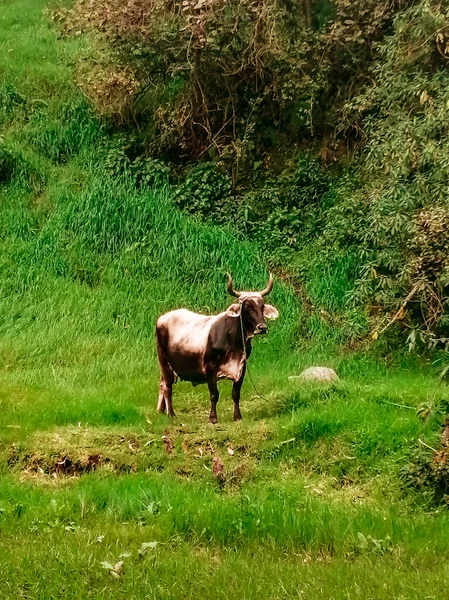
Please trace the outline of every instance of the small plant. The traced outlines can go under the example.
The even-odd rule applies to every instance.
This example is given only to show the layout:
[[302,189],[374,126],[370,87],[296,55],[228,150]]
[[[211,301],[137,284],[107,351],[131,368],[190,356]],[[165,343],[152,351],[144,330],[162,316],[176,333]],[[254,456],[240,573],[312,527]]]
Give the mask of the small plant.
[[170,168],[163,161],[149,157],[137,157],[132,164],[131,171],[135,178],[138,186],[149,188],[160,188],[168,183],[170,175]]
[[168,183],[170,176],[170,169],[168,165],[161,160],[140,154],[141,150],[138,140],[131,136],[116,135],[109,141],[105,144],[103,151],[104,153],[104,167],[111,176],[115,178],[131,177],[134,181],[137,187],[154,188],[160,188]]
[[387,554],[391,554],[394,550],[394,545],[390,536],[387,536],[383,539],[376,539],[369,535],[365,536],[363,533],[359,532],[354,543],[352,555],[361,555],[370,554],[380,556]]
[[424,422],[428,421],[435,417],[436,412],[437,408],[434,402],[425,402],[417,407],[416,413],[419,419],[420,419]]
[[428,447],[416,449],[413,453],[410,462],[401,472],[401,476],[405,486],[419,491],[425,494],[431,504],[441,504],[449,507],[449,448],[443,447],[438,450]]

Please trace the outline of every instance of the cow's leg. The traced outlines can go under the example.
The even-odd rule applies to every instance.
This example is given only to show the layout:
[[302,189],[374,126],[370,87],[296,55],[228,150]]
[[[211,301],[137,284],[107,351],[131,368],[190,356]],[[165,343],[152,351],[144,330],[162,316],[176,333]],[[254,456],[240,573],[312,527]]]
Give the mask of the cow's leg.
[[162,413],[166,412],[169,416],[174,417],[175,415],[172,404],[172,388],[174,380],[174,376],[173,372],[170,367],[170,371],[164,371],[161,376],[159,391],[158,406],[158,411]]
[[163,413],[165,413],[166,409],[165,390],[165,381],[164,376],[165,375],[161,374],[159,388],[159,393],[157,407],[158,412]]
[[174,417],[175,415],[172,404],[172,388],[174,380],[174,374],[172,369],[169,367],[163,370],[161,376],[159,390],[158,406],[157,407],[158,411],[162,413],[165,412],[170,416]]
[[211,406],[209,418],[209,423],[215,424],[218,422],[216,410],[216,406],[219,398],[219,394],[217,386],[217,383],[215,379],[208,381],[208,385],[210,394],[210,398]]
[[171,378],[169,383],[167,383],[166,390],[167,390],[165,395],[166,403],[166,410],[167,414],[171,417],[175,417],[175,413],[173,409],[172,402],[172,388],[174,380],[174,375],[172,370],[171,374]]
[[234,405],[234,412],[233,417],[234,421],[238,421],[242,419],[239,406],[241,388],[243,384],[244,379],[246,370],[246,363],[245,361],[240,379],[233,384],[232,391],[232,397]]
[[175,416],[172,404],[172,388],[174,381],[174,372],[167,360],[161,342],[161,336],[158,330],[157,335],[157,348],[160,367],[161,372],[157,410],[162,413],[166,412],[170,416]]

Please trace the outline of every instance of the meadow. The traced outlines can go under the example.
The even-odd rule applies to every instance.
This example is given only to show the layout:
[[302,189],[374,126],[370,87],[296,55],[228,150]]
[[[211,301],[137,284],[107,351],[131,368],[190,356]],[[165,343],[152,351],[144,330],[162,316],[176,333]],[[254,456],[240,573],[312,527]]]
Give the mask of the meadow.
[[[448,512],[433,503],[431,491],[412,489],[403,475],[416,451],[431,454],[440,441],[439,418],[419,419],[416,408],[447,401],[448,388],[431,364],[400,354],[394,358],[381,345],[376,353],[342,348],[325,325],[313,336],[305,336],[303,307],[291,286],[278,280],[270,300],[281,314],[265,338],[256,340],[242,394],[242,422],[232,422],[231,384],[221,383],[217,426],[208,425],[208,389],[179,382],[174,389],[175,420],[156,413],[158,370],[154,338],[156,316],[179,305],[207,313],[223,310],[228,303],[225,272],[232,272],[237,288],[263,288],[269,273],[258,247],[224,229],[186,216],[173,207],[169,184],[137,189],[131,176],[116,177],[107,170],[111,132],[94,116],[73,81],[74,59],[86,43],[82,36],[67,39],[58,35],[46,0],[0,0],[0,528],[0,595],[1,599],[100,598],[205,598],[444,599],[449,581]],[[335,367],[341,381],[329,386],[314,386],[288,377],[315,363]],[[224,464],[221,477],[214,476],[213,459]]]

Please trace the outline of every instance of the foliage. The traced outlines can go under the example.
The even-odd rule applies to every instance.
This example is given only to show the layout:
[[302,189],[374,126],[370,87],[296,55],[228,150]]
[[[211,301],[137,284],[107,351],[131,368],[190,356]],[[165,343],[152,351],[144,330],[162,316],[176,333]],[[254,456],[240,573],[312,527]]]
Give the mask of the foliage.
[[115,178],[128,177],[133,179],[137,187],[145,187],[147,188],[162,187],[168,183],[170,178],[170,167],[162,161],[155,158],[145,156],[142,154],[135,155],[135,145],[133,137],[127,136],[117,135],[111,137],[103,148],[104,160],[103,164],[108,174]]
[[218,171],[213,163],[202,163],[192,169],[188,174],[184,181],[179,185],[174,194],[174,201],[178,207],[193,215],[196,215],[204,219],[210,219],[219,223],[228,223],[235,222],[235,214],[229,201],[232,192],[230,179],[227,175]]
[[329,175],[323,169],[317,160],[304,155],[300,155],[293,169],[287,169],[270,184],[269,180],[262,188],[246,194],[244,198],[251,218],[250,225],[250,231],[272,259],[280,264],[285,264],[292,253],[307,245],[315,238],[319,236],[323,224],[322,217],[331,193],[331,184]]
[[[80,73],[80,86],[102,114],[113,116],[120,121],[134,119],[150,124],[151,136],[147,143],[154,149],[185,150],[192,156],[201,156],[212,150],[231,168],[237,169],[252,145],[263,136],[267,138],[289,119],[298,126],[308,121],[307,94],[303,92],[304,78],[292,82],[292,69],[301,74],[301,67],[310,51],[310,42],[302,34],[301,11],[290,11],[288,5],[276,0],[235,0],[228,2],[209,0],[175,2],[160,0],[150,3],[144,0],[94,0],[87,4],[81,0],[69,14],[58,13],[68,31],[82,29],[95,30],[100,50],[96,69],[89,62],[88,71]],[[311,76],[306,75],[307,83],[315,89],[318,85]]]
[[[219,171],[213,163],[201,163],[189,171],[184,181],[176,188],[173,197],[178,207],[191,214],[225,224],[256,241],[265,251],[271,262],[280,266],[297,251],[319,235],[321,223],[320,214],[328,202],[328,196],[331,192],[331,185],[328,175],[314,158],[301,155],[292,167],[286,169],[278,176],[272,174],[271,178],[267,178],[251,191],[242,190],[242,194],[233,193],[231,181],[227,174]],[[255,180],[260,169],[256,168]]]
[[360,112],[359,92],[370,86],[371,77],[370,68],[379,56],[375,45],[389,33],[396,14],[414,3],[410,0],[387,0],[379,3],[373,0],[304,1],[294,6],[281,0],[234,0],[230,3],[219,0],[180,1],[112,0],[79,0],[72,11],[57,11],[54,16],[62,21],[67,32],[94,31],[98,54],[80,73],[79,82],[86,95],[93,101],[100,113],[111,116],[120,122],[134,120],[149,125],[153,139],[147,141],[153,149],[185,150],[194,158],[211,152],[236,172],[248,154],[259,154],[283,143],[313,136],[320,139],[331,134],[335,137],[358,137],[361,133],[356,114]]
[[355,248],[361,267],[360,276],[353,296],[354,300],[401,311],[398,321],[407,315],[406,322],[419,325],[424,330],[446,335],[448,323],[448,291],[447,237],[443,232],[447,226],[447,213],[449,149],[446,143],[447,137],[448,75],[444,41],[449,29],[449,15],[440,4],[420,3],[396,15],[392,31],[375,47],[381,59],[370,69],[374,84],[359,96],[357,106],[351,105],[359,114],[367,142],[357,165],[357,178],[363,185],[343,182],[340,192],[340,199],[330,211],[326,229],[327,244]]
[[429,498],[430,503],[449,506],[449,451],[447,447],[444,447],[432,453],[428,450],[417,450],[412,457],[410,462],[407,467],[403,469],[402,476],[406,485],[417,490]]

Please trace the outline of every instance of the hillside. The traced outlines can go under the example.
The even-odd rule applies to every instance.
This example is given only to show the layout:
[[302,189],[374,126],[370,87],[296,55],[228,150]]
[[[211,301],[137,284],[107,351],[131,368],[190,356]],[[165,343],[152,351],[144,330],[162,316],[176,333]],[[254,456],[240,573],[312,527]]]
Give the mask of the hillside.
[[371,0],[303,0],[293,4],[286,0],[263,0],[256,6],[253,0],[202,0],[198,2],[91,0],[87,8],[82,0],[53,14],[64,36],[85,36],[86,47],[76,61],[75,76],[79,88],[108,125],[115,143],[108,162],[112,172],[133,174],[139,186],[166,178],[175,186],[173,201],[183,211],[207,222],[218,222],[258,244],[268,262],[292,281],[315,318],[305,322],[304,331],[323,326],[327,334],[339,332],[341,341],[354,345],[362,340],[377,339],[387,326],[389,343],[407,341],[419,349],[429,346],[448,351],[449,246],[448,171],[449,8],[436,0],[399,0],[394,2]]
[[[222,383],[218,426],[207,425],[208,389],[178,382],[174,391],[175,421],[156,413],[158,370],[154,339],[154,320],[163,312],[179,305],[210,314],[227,306],[225,272],[232,272],[237,288],[263,288],[268,274],[266,251],[225,224],[215,225],[182,212],[174,203],[172,184],[164,175],[147,185],[137,185],[133,173],[117,172],[117,136],[92,110],[75,84],[74,71],[89,42],[83,35],[63,37],[52,21],[47,0],[11,0],[0,4],[0,210],[0,594],[3,599],[96,598],[351,598],[444,598],[449,576],[447,537],[447,454],[441,443],[441,422],[447,408],[448,388],[432,366],[379,347],[377,354],[340,347],[341,333],[307,306],[288,284],[278,279],[270,299],[281,314],[265,338],[256,340],[249,367],[258,395],[248,377],[242,390],[242,423],[233,423],[229,383]],[[342,380],[336,385],[315,388],[287,378],[318,362],[336,368]],[[214,476],[214,459],[223,465],[222,475]]]

